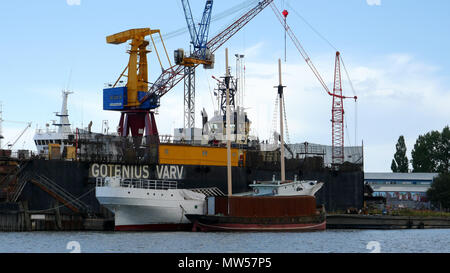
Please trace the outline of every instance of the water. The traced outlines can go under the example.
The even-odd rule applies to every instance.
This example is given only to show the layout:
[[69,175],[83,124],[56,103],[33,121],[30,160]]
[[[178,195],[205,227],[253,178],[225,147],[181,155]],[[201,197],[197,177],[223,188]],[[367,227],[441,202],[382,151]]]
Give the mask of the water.
[[[40,232],[14,233],[0,233],[0,253],[68,253],[72,250],[78,250],[84,253],[212,253],[320,253],[368,253],[372,250],[378,250],[382,253],[450,253],[450,230],[439,229],[427,230],[329,230],[322,232],[300,233],[216,233],[172,232]],[[371,248],[374,244],[376,249]]]

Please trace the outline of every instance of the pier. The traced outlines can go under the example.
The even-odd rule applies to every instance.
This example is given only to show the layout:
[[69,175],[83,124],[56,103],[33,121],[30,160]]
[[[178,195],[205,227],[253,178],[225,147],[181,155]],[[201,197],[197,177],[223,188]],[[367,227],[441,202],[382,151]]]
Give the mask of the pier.
[[34,211],[28,210],[28,206],[27,202],[20,202],[18,203],[5,203],[0,205],[0,232],[16,232],[39,231],[108,231],[114,229],[114,219],[92,218],[86,218],[78,214],[71,214],[61,213],[56,205],[54,210],[44,212],[40,211]]
[[396,216],[374,215],[351,215],[341,214],[339,215],[327,215],[327,229],[430,229],[434,228],[437,229],[450,228],[450,217],[429,217],[407,216]]

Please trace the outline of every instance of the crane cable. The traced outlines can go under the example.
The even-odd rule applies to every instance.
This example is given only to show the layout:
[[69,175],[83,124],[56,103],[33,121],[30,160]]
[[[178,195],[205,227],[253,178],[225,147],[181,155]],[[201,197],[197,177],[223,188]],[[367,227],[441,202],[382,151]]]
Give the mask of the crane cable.
[[[243,3],[239,4],[224,11],[220,13],[219,13],[211,18],[211,22],[214,22],[220,20],[238,12],[242,11],[242,10],[254,5],[255,3],[259,1],[260,0],[248,0]],[[177,37],[183,34],[188,32],[188,27],[184,27],[167,33],[163,35],[165,40],[166,40]],[[161,41],[162,40],[157,37],[155,40],[156,43],[160,43]],[[177,4],[181,10],[181,6],[178,4],[178,0],[177,0]]]
[[[293,11],[293,13],[296,15],[315,33],[323,40],[332,48],[336,51],[340,51],[325,37],[315,28],[299,13],[288,3],[285,4]],[[348,81],[354,96],[356,97],[356,94],[355,89],[350,77],[341,53],[340,55],[340,59],[342,64]],[[357,116],[358,118],[357,111],[357,100],[355,100],[355,145],[356,147],[357,135]]]

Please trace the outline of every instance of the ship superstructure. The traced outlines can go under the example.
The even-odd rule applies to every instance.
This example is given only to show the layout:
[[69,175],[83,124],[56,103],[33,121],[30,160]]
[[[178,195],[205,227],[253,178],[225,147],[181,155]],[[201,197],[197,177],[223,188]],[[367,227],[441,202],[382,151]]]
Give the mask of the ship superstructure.
[[61,112],[55,113],[55,116],[59,118],[59,122],[53,121],[52,126],[57,128],[50,128],[50,124],[46,124],[46,129],[37,129],[35,134],[33,138],[39,155],[45,156],[49,156],[49,150],[53,148],[57,151],[59,148],[59,154],[63,154],[65,147],[73,147],[72,142],[73,138],[73,134],[69,120],[69,114],[67,105],[68,103],[68,96],[74,92],[63,90],[62,93],[62,101]]

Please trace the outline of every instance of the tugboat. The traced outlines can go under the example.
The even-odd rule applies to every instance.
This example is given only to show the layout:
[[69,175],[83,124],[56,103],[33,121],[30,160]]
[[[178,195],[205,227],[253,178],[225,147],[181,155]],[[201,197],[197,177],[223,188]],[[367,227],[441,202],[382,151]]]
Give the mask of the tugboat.
[[[320,188],[323,184],[311,182],[310,187],[309,195],[304,195],[302,185],[300,181],[287,182],[285,178],[284,159],[284,148],[281,144],[281,181],[265,183],[253,184],[255,196],[232,196],[230,190],[228,197],[208,197],[207,202],[207,215],[195,214],[186,214],[186,216],[193,224],[193,231],[244,231],[303,231],[326,230],[326,215],[323,205],[320,209],[316,208],[316,200],[314,195]],[[279,81],[278,92],[280,100],[280,121],[281,143],[283,143],[283,87],[281,77],[281,60],[279,60]],[[231,176],[229,171],[228,187],[231,189]],[[227,125],[227,136],[230,128]],[[227,111],[227,120],[229,117],[229,111]]]

